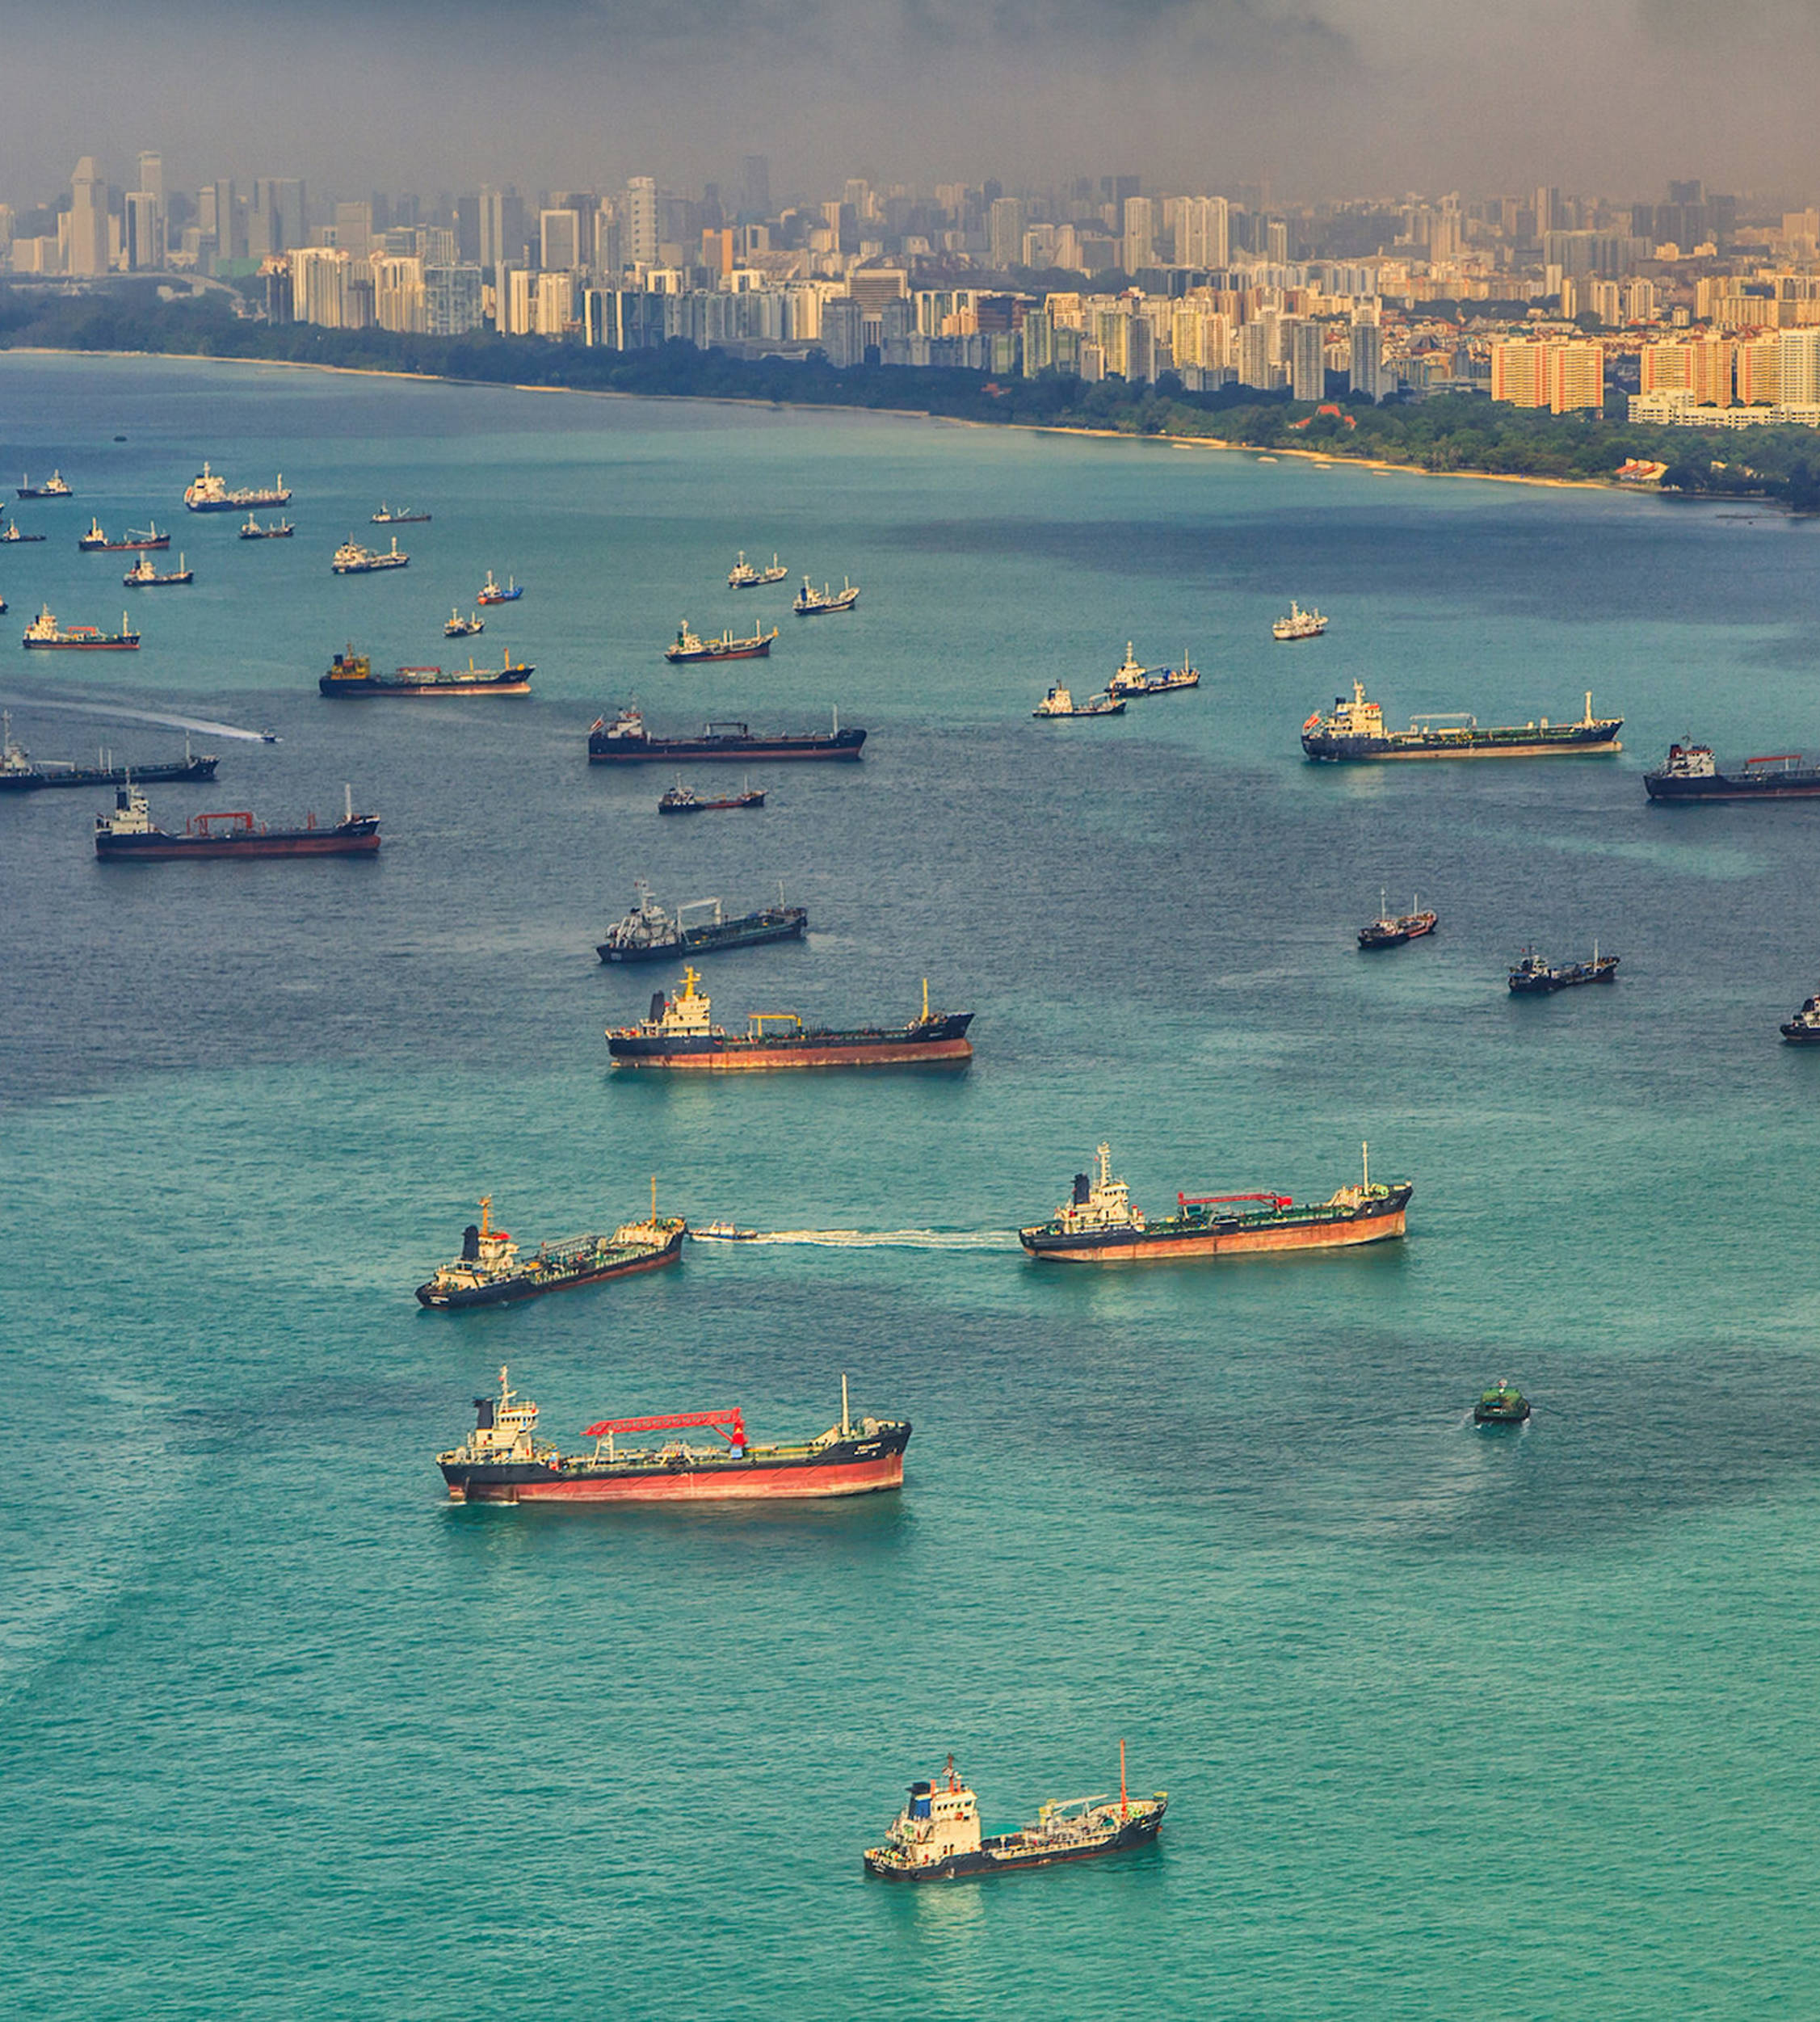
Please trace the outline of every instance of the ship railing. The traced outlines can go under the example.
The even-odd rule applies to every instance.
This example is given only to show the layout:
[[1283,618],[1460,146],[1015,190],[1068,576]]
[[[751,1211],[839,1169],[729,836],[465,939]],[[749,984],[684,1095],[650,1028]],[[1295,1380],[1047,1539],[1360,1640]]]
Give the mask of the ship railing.
[[1411,728],[1423,729],[1433,725],[1463,729],[1477,729],[1476,715],[1467,713],[1440,713],[1411,716]]

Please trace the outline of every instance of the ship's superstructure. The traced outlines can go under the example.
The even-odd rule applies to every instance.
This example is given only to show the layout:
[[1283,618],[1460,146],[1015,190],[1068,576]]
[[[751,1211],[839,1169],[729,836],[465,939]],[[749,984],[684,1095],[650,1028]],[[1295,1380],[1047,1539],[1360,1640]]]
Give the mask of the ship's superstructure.
[[1519,725],[1481,727],[1473,716],[1461,714],[1417,717],[1407,731],[1386,731],[1381,706],[1367,697],[1363,683],[1354,680],[1351,697],[1338,696],[1330,713],[1314,713],[1302,725],[1301,744],[1310,759],[1332,762],[1463,758],[1614,755],[1621,749],[1617,736],[1622,718],[1599,719],[1592,715],[1591,692],[1587,692],[1585,713],[1578,721],[1553,724],[1546,718]]

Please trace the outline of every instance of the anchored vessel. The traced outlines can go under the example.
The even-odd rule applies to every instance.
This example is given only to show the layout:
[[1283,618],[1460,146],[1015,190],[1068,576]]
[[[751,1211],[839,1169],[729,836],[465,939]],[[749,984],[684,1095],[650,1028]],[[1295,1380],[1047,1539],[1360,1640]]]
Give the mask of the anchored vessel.
[[[608,931],[607,939],[596,948],[602,962],[623,964],[702,954],[805,936],[809,920],[805,907],[784,906],[780,894],[779,905],[729,919],[716,897],[683,905],[674,918],[653,899],[647,882],[636,881],[634,908]],[[688,914],[711,908],[708,919],[690,923]]]
[[225,481],[205,461],[202,473],[187,488],[183,498],[187,508],[195,512],[217,512],[285,506],[290,502],[292,493],[283,486],[281,473],[272,488],[250,487],[229,490]]
[[15,489],[20,499],[55,499],[72,498],[75,495],[72,488],[62,477],[60,470],[54,469],[51,477],[40,486],[32,486],[28,476],[23,477],[20,486]]
[[417,512],[409,509],[394,510],[382,502],[381,508],[370,517],[372,524],[428,523],[433,516],[429,512]]
[[1613,982],[1620,957],[1599,955],[1595,944],[1591,961],[1555,966],[1526,949],[1517,965],[1508,973],[1508,988],[1514,994],[1546,994],[1583,984]]
[[485,630],[485,621],[479,619],[477,610],[465,620],[460,616],[458,607],[452,608],[452,616],[443,628],[444,637],[456,637],[476,635]]
[[633,1026],[607,1029],[609,1049],[616,1065],[628,1067],[717,1071],[963,1062],[973,1055],[967,1032],[973,1015],[931,1011],[925,981],[922,1015],[903,1028],[836,1030],[809,1027],[795,1013],[753,1014],[746,1034],[734,1036],[710,1022],[710,999],[696,988],[700,977],[692,967],[687,969],[680,990],[654,993],[649,1016]]
[[14,521],[7,523],[3,531],[0,531],[0,544],[43,544],[48,537],[44,535],[27,535],[23,533],[17,522]]
[[1301,746],[1310,759],[1329,761],[1562,755],[1609,755],[1621,750],[1616,734],[1624,720],[1594,718],[1587,692],[1585,715],[1579,721],[1551,725],[1547,719],[1521,725],[1482,728],[1472,715],[1417,717],[1408,731],[1385,731],[1380,705],[1367,699],[1362,682],[1354,681],[1351,700],[1339,696],[1328,716],[1316,711],[1302,725]]
[[952,1755],[939,1777],[910,1784],[907,1806],[893,1822],[882,1844],[866,1850],[863,1862],[867,1873],[888,1880],[937,1881],[973,1877],[1110,1854],[1154,1842],[1163,1821],[1168,1796],[1159,1790],[1146,1799],[1129,1797],[1126,1787],[1124,1743],[1121,1740],[1120,1793],[1045,1803],[1034,1823],[1007,1835],[981,1835],[976,1793],[956,1776]]
[[684,620],[675,642],[664,651],[665,660],[675,664],[743,659],[769,656],[771,643],[779,634],[775,626],[768,634],[759,630],[748,638],[736,638],[729,629],[717,639],[705,641],[692,633]]
[[508,649],[501,670],[478,669],[471,658],[469,670],[444,670],[438,666],[399,667],[393,673],[374,672],[368,654],[355,653],[351,645],[334,655],[330,669],[319,678],[319,691],[323,696],[343,698],[370,696],[522,696],[528,693],[533,666],[511,661]]
[[242,540],[264,540],[292,537],[296,529],[286,518],[271,524],[263,524],[250,512],[248,517],[239,530],[239,537]]
[[[599,1421],[585,1430],[596,1441],[593,1452],[568,1457],[534,1436],[538,1407],[528,1400],[517,1402],[502,1367],[499,1398],[476,1399],[477,1425],[463,1446],[437,1457],[452,1500],[514,1503],[529,1501],[640,1502],[832,1498],[901,1487],[904,1452],[913,1427],[906,1421],[850,1417],[846,1377],[842,1377],[842,1419],[817,1438],[794,1444],[750,1444],[739,1408]],[[622,1448],[616,1442],[626,1435],[683,1431],[712,1429],[725,1444],[710,1446],[674,1439],[656,1447]]]
[[515,577],[509,578],[508,586],[503,588],[498,585],[490,569],[484,584],[477,595],[477,602],[481,605],[498,605],[521,599],[524,593],[522,586],[515,585]]
[[1485,1390],[1473,1410],[1475,1424],[1498,1424],[1520,1423],[1531,1417],[1531,1406],[1516,1387],[1503,1379]]
[[868,734],[864,729],[841,729],[836,711],[832,731],[784,734],[754,733],[745,722],[709,721],[698,736],[678,738],[654,736],[646,731],[641,713],[635,708],[625,708],[610,725],[600,717],[591,726],[588,749],[590,763],[635,763],[646,760],[859,759]]
[[541,1245],[532,1256],[523,1259],[508,1233],[490,1224],[490,1196],[480,1200],[481,1221],[465,1229],[461,1254],[417,1288],[416,1297],[424,1307],[443,1309],[516,1301],[665,1266],[678,1261],[687,1225],[681,1217],[658,1217],[654,1179],[650,1219],[622,1225],[608,1235],[592,1234]]
[[759,568],[746,562],[744,551],[740,551],[735,565],[729,572],[727,580],[729,588],[742,589],[767,586],[784,580],[788,573],[787,566],[781,564],[775,553],[772,564],[767,568]]
[[1820,763],[1794,753],[1750,758],[1736,772],[1721,772],[1710,747],[1701,745],[1672,744],[1664,766],[1645,774],[1646,790],[1651,801],[1669,801],[1788,799],[1820,797]]
[[1412,897],[1412,910],[1406,915],[1389,916],[1384,892],[1381,889],[1381,914],[1358,930],[1357,939],[1361,948],[1377,949],[1395,946],[1432,933],[1439,923],[1435,911],[1419,910],[1419,894]]
[[1369,1181],[1368,1146],[1361,1184],[1342,1186],[1326,1203],[1297,1204],[1288,1196],[1264,1192],[1192,1197],[1178,1192],[1175,1214],[1152,1221],[1131,1203],[1127,1183],[1112,1176],[1109,1145],[1099,1146],[1095,1172],[1076,1175],[1071,1195],[1047,1223],[1019,1230],[1022,1246],[1037,1259],[1110,1263],[1359,1245],[1402,1237],[1412,1182],[1385,1185]]
[[83,552],[140,552],[167,550],[171,539],[168,532],[160,532],[153,523],[146,530],[128,530],[120,540],[111,540],[101,527],[98,518],[92,516],[90,532],[78,538],[78,549]]
[[762,808],[765,804],[765,794],[763,789],[751,789],[748,784],[738,795],[712,798],[700,797],[679,779],[676,784],[660,796],[657,810],[662,815],[690,814],[700,812]]
[[1133,643],[1129,641],[1125,659],[1108,681],[1106,692],[1111,696],[1140,698],[1196,687],[1200,684],[1200,673],[1191,665],[1185,650],[1181,667],[1145,668],[1135,661]]
[[145,861],[185,858],[244,858],[371,854],[380,847],[377,817],[353,813],[351,788],[347,790],[346,818],[332,827],[317,827],[313,814],[302,829],[268,829],[246,811],[204,813],[191,818],[182,835],[170,834],[152,825],[145,797],[134,783],[119,788],[113,815],[95,817],[95,846],[97,856],[104,860]]
[[372,550],[350,539],[336,549],[332,562],[332,572],[339,574],[371,573],[402,568],[409,565],[409,554],[399,549],[396,536],[393,537],[389,550],[383,553]]
[[0,791],[31,791],[49,788],[122,785],[128,782],[200,782],[213,780],[219,761],[215,755],[191,755],[187,746],[185,760],[129,767],[115,767],[103,753],[97,766],[89,767],[64,761],[32,762],[29,754],[12,739],[11,713],[0,713]]
[[1328,627],[1330,620],[1316,609],[1303,611],[1292,599],[1290,612],[1273,623],[1272,637],[1279,642],[1295,641],[1321,636]]
[[148,554],[141,553],[137,562],[123,575],[123,583],[128,587],[186,586],[193,582],[194,573],[187,569],[185,557],[180,552],[179,568],[174,571],[159,572],[152,563]]
[[1125,713],[1127,706],[1125,700],[1103,692],[1090,696],[1082,702],[1076,703],[1069,687],[1053,683],[1032,713],[1034,717],[1077,717],[1109,716]]
[[26,629],[21,644],[27,649],[105,649],[135,650],[140,647],[141,635],[131,627],[127,614],[123,612],[122,629],[116,634],[106,634],[95,627],[78,625],[61,626],[47,605]]
[[815,592],[806,574],[792,605],[793,612],[800,616],[824,615],[852,610],[855,607],[860,595],[860,588],[843,578],[843,591],[839,593],[832,593],[826,584],[821,592]]
[[1801,1045],[1820,1044],[1820,994],[1807,997],[1798,1011],[1780,1026],[1780,1030],[1784,1039],[1789,1043]]

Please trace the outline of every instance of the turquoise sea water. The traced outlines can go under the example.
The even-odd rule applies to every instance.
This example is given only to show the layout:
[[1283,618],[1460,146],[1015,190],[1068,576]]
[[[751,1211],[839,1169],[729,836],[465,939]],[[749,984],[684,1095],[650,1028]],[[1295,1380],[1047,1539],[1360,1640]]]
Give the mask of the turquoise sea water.
[[[9,2012],[107,2017],[549,2016],[1741,2016],[1815,2014],[1816,1606],[1814,1074],[1774,1028],[1815,984],[1818,807],[1651,810],[1639,774],[1688,731],[1733,756],[1820,745],[1814,528],[1604,494],[1444,481],[861,416],[620,401],[190,364],[0,357],[0,471],[65,469],[80,498],[19,512],[49,543],[0,550],[7,618],[111,623],[124,559],[74,552],[86,521],[173,523],[198,586],[138,595],[136,659],[11,654],[0,695],[36,754],[166,754],[179,736],[102,709],[276,729],[276,746],[221,738],[217,786],[153,792],[153,811],[338,809],[344,780],[385,826],[377,862],[99,868],[86,793],[0,801],[0,1167],[10,1225],[0,1330],[12,1397],[0,1637]],[[452,1508],[433,1466],[504,1360],[561,1438],[598,1416],[739,1403],[759,1438],[820,1430],[850,1373],[856,1407],[914,1420],[904,1494],[820,1508],[599,1512]],[[708,967],[718,1015],[907,1016],[920,994],[977,1013],[965,1075],[616,1082],[601,1036],[667,977],[603,971],[592,947],[645,875],[663,897],[806,902],[812,937]],[[1322,1197],[1356,1168],[1416,1181],[1408,1242],[1370,1254],[1107,1275],[1033,1267],[1009,1231],[1050,1211],[1103,1136],[1139,1200],[1263,1187]],[[1113,1779],[1122,1734],[1138,1785],[1171,1793],[1162,1843],[1130,1860],[927,1893],[864,1882],[858,1854],[951,1749],[995,1824]],[[480,1193],[532,1241],[633,1216],[654,1171],[663,1206],[818,1238],[689,1253],[681,1269],[500,1314],[422,1314],[410,1288],[455,1246]],[[658,767],[610,776],[582,762],[589,721],[636,696],[654,724],[864,722],[862,767],[754,769],[763,814],[660,822]],[[1390,715],[1467,708],[1485,721],[1621,711],[1619,761],[1336,771],[1301,763],[1297,729],[1359,673]],[[529,701],[354,706],[319,700],[315,676],[350,639],[384,664],[523,654],[539,667]],[[1191,651],[1204,685],[1102,723],[1032,723],[1045,684],[1101,683],[1130,638],[1151,663]],[[237,483],[287,477],[297,538],[255,547],[178,503],[204,456]],[[857,614],[807,624],[721,584],[737,548],[864,588]],[[337,581],[328,556],[385,499],[433,511],[400,575]],[[1594,940],[1624,959],[1615,989],[1511,1002],[1503,969],[1521,944],[1583,956]],[[785,628],[771,662],[670,672],[663,642],[763,614]],[[1351,944],[1384,885],[1440,910],[1434,940],[1372,959]],[[458,652],[438,628],[491,567],[528,589]],[[1508,1373],[1537,1406],[1520,1436],[1475,1435],[1471,1399]],[[1334,616],[1323,641],[1274,647],[1267,625],[1293,594]]]

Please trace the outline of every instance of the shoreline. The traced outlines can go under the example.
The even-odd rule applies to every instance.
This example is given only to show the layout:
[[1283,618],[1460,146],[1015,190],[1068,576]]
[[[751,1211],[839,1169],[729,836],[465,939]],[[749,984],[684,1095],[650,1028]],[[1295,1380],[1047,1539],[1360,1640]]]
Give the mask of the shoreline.
[[[1637,497],[1662,496],[1644,488],[1621,486],[1613,478],[1579,478],[1472,469],[1431,470],[1419,464],[1304,448],[1248,443],[1226,438],[1166,434],[1136,435],[1121,430],[1019,421],[992,422],[938,414],[927,409],[877,407],[849,403],[786,400],[735,394],[666,393],[528,384],[376,367],[352,367],[317,361],[149,351],[20,346],[4,347],[6,355],[69,358],[166,359],[183,362],[329,374],[530,393],[633,401],[681,401],[760,409],[883,415],[989,431],[1017,430],[1025,433],[1208,450],[1254,457],[1293,457],[1318,465],[1384,473],[1564,489],[1612,491]],[[1780,502],[1764,498],[1754,502],[1767,508]]]

